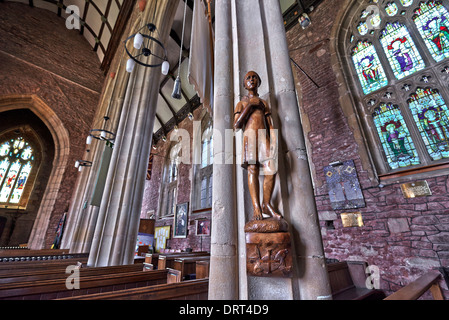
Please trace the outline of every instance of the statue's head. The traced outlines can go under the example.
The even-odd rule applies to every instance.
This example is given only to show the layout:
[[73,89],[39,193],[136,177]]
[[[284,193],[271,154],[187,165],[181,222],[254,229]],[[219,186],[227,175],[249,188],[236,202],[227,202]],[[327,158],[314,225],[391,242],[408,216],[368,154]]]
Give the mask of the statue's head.
[[254,71],[249,71],[245,76],[243,80],[243,85],[247,90],[259,88],[261,84],[261,80],[258,74]]

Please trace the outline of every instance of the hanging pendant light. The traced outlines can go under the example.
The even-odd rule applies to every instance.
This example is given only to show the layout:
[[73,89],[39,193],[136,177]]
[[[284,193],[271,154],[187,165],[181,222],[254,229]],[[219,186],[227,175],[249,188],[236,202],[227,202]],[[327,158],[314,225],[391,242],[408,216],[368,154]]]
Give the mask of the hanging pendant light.
[[139,49],[140,49],[143,43],[144,39],[141,33],[137,33],[134,38],[134,44],[133,42],[134,48]]
[[174,88],[172,93],[172,97],[175,99],[181,99],[181,81],[179,75],[178,75],[176,79],[174,84]]
[[[137,32],[126,39],[124,47],[126,52],[130,58],[127,60],[126,67],[126,71],[130,73],[132,72],[136,63],[143,66],[148,67],[157,67],[162,66],[162,70],[161,70],[164,75],[168,74],[169,66],[167,55],[167,51],[161,41],[154,37],[149,35],[153,32],[157,32],[156,26],[152,23],[148,23]],[[163,57],[156,54],[154,54],[149,45],[153,43],[160,47],[163,51]],[[133,55],[127,48],[127,43],[133,38],[133,47],[139,51]],[[156,61],[151,64],[146,63],[144,59],[150,56],[153,56],[161,62]],[[147,27],[149,34],[142,33],[141,30]]]
[[181,40],[180,51],[178,67],[178,74],[174,84],[174,88],[172,94],[172,98],[177,99],[181,99],[181,83],[180,74],[182,58],[184,35],[185,24],[186,12],[187,1],[185,1],[184,4],[184,13],[183,20],[182,35]]

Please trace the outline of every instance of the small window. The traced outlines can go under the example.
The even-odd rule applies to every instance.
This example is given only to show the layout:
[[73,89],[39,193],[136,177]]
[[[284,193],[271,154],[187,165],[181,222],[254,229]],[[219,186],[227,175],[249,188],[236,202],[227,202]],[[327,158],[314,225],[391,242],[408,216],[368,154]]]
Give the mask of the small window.
[[34,167],[35,161],[35,153],[33,148],[27,140],[21,136],[2,140],[0,143],[0,205],[3,207],[26,207],[27,199],[23,199],[24,191],[28,186],[30,175]]

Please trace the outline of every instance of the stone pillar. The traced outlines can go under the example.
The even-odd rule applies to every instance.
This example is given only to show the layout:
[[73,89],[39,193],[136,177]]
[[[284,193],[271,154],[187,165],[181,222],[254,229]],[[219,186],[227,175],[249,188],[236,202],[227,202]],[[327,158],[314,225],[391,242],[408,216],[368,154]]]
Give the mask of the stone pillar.
[[[286,37],[279,0],[252,0],[238,1],[216,0],[216,23],[214,119],[214,127],[223,137],[225,129],[232,129],[233,110],[229,111],[243,96],[242,78],[248,71],[254,70],[262,77],[262,83],[259,92],[261,98],[267,100],[271,106],[275,128],[279,128],[279,169],[273,202],[280,210],[289,224],[293,238],[293,257],[294,269],[292,278],[262,278],[245,275],[245,243],[243,229],[244,222],[248,220],[252,208],[246,185],[247,174],[238,166],[214,164],[214,177],[210,285],[209,298],[244,299],[325,299],[330,297],[330,287],[328,281],[311,177],[308,164],[298,105],[288,51]],[[239,266],[232,270],[236,260],[234,250],[236,238]],[[229,249],[227,254],[219,253],[218,249]],[[237,271],[240,275],[238,283],[235,279]],[[234,288],[237,282],[239,295]],[[218,145],[214,139],[214,148]]]
[[[88,262],[89,266],[102,266],[128,264],[133,263],[133,255],[136,242],[143,196],[145,176],[150,150],[161,72],[160,68],[148,68],[137,65],[131,75],[123,106],[115,144],[105,185],[104,192],[99,211]],[[152,22],[157,26],[162,44],[167,42],[169,33],[178,3],[178,1],[164,0],[156,2],[149,2],[142,19],[143,23]],[[162,50],[155,46],[151,49],[160,56]]]
[[294,239],[297,277],[295,279],[299,293],[299,297],[294,297],[304,300],[331,299],[331,293],[325,261],[324,253],[310,170],[306,153],[306,147],[303,133],[291,66],[288,52],[288,48],[279,1],[275,0],[263,0],[264,8],[268,56],[271,60],[270,69],[277,106],[277,110],[280,126],[281,148],[286,156],[285,169],[288,174],[287,179],[289,193],[288,198],[288,203],[284,205],[284,209],[288,205],[290,222]]
[[233,127],[233,89],[232,76],[233,72],[232,53],[231,8],[231,1],[225,0],[216,0],[215,14],[217,18],[215,24],[215,48],[214,105],[214,127],[213,146],[223,146],[222,150],[214,148],[212,208],[211,245],[209,299],[235,300],[239,298],[238,293],[237,236],[237,227],[235,209],[235,177],[234,166],[229,163],[229,150],[225,150],[225,132]]
[[[84,169],[79,175],[78,179],[67,217],[66,229],[62,238],[61,248],[69,248],[71,253],[88,253],[90,249],[98,215],[99,207],[90,204],[105,146],[105,141],[93,139],[92,144],[86,147],[90,149],[89,153],[85,153],[85,160],[92,161],[92,166]],[[96,128],[102,128],[104,121],[103,116],[110,116],[107,129],[113,132],[117,132],[118,120],[120,117],[123,100],[128,82],[129,75],[126,71],[124,66],[119,65],[115,78],[111,80],[104,94],[95,118],[98,125]]]

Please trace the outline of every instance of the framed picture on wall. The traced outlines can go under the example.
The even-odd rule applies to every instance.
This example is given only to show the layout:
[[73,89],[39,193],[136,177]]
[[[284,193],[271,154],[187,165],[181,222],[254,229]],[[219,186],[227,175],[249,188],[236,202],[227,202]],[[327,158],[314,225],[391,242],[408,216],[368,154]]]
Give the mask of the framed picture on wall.
[[176,211],[174,221],[174,233],[173,237],[176,238],[186,238],[187,236],[188,224],[188,202],[184,202],[186,203],[178,204],[176,207]]
[[155,242],[155,248],[156,252],[160,252],[161,249],[165,249],[166,247],[166,240],[171,238],[170,237],[170,230],[171,226],[169,224],[168,226],[156,227],[154,236]]
[[196,220],[196,235],[199,236],[210,236],[210,220]]

